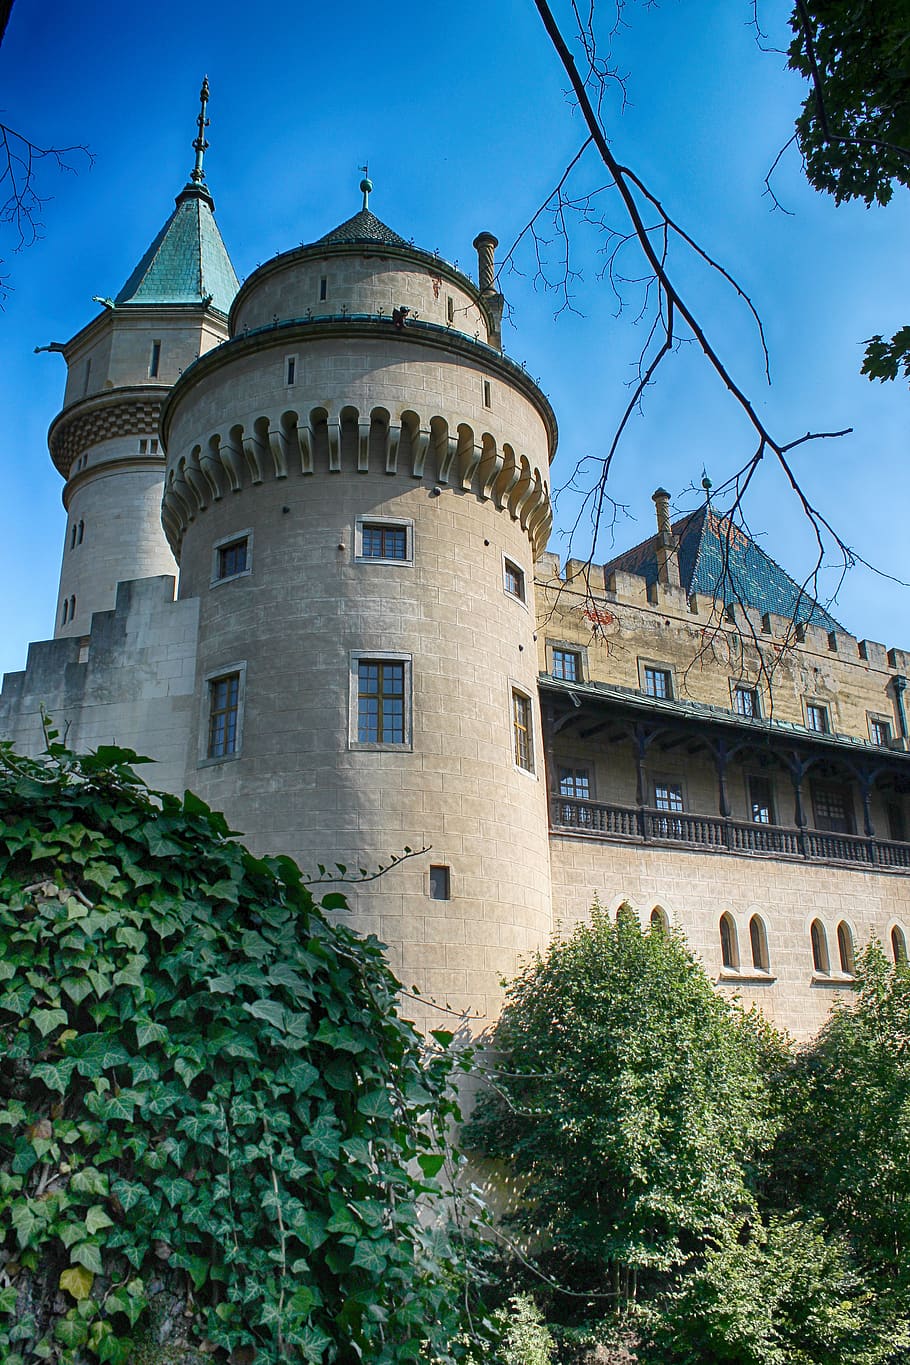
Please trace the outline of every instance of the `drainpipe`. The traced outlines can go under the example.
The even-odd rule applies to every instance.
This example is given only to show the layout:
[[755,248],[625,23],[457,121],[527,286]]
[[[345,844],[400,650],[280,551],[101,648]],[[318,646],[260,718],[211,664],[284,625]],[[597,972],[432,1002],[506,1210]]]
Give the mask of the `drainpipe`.
[[905,741],[908,737],[908,724],[903,695],[908,686],[908,679],[902,675],[894,675],[893,680],[894,692],[901,736]]

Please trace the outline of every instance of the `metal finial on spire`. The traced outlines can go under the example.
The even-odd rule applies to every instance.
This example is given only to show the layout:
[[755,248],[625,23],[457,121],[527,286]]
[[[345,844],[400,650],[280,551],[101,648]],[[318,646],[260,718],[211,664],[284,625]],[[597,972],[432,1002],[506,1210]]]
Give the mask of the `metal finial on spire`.
[[360,188],[363,194],[363,202],[362,207],[365,212],[369,207],[369,195],[373,188],[372,182],[368,176],[368,163],[360,167],[364,176],[360,183]]
[[197,119],[198,134],[192,145],[196,153],[195,165],[191,175],[192,182],[196,184],[205,184],[203,165],[204,154],[209,145],[205,137],[205,130],[209,125],[209,120],[206,116],[207,106],[209,95],[209,83],[205,75],[200,92],[200,112]]

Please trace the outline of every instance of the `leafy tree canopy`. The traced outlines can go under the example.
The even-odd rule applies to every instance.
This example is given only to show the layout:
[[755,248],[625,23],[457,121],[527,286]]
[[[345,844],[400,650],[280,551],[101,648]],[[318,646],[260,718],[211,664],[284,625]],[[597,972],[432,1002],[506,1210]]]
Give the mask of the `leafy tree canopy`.
[[778,1057],[778,1045],[760,1022],[721,1000],[681,939],[655,929],[644,934],[631,911],[622,908],[615,921],[596,906],[590,920],[533,961],[512,985],[493,1041],[504,1063],[467,1133],[468,1143],[506,1162],[521,1179],[520,1225],[541,1239],[541,1255],[580,1292],[602,1293],[621,1309],[634,1297],[637,1275],[667,1271],[682,1262],[690,1249],[712,1231],[720,1238],[731,1219],[738,1225],[754,1204],[746,1172],[755,1155],[773,1139],[774,1124],[769,1062]]
[[[49,760],[33,763],[0,751],[0,1355],[7,1365],[43,1359],[68,1363],[214,1360],[292,1362],[451,1360],[460,1325],[455,1284],[461,1265],[435,1218],[427,1229],[417,1212],[438,1202],[442,1131],[457,1113],[449,1086],[450,1060],[441,1047],[429,1053],[395,1008],[396,986],[377,943],[328,922],[290,859],[253,857],[199,799],[149,794],[128,766],[137,756],[109,749],[80,760],[53,743]],[[340,909],[344,898],[332,891],[321,908]]]

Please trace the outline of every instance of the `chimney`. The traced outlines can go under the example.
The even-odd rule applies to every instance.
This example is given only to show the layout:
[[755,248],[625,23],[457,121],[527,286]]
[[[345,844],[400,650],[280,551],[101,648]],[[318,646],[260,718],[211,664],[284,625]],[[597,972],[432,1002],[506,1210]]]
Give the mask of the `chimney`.
[[501,325],[504,304],[503,296],[496,290],[495,275],[495,250],[499,243],[497,238],[491,233],[485,231],[478,234],[472,243],[478,254],[478,278],[479,288],[492,320],[490,340],[498,349],[502,350]]
[[662,488],[658,488],[652,496],[656,509],[658,533],[656,541],[656,555],[658,571],[658,583],[679,588],[681,585],[678,556],[678,539],[673,535],[669,508],[670,494]]

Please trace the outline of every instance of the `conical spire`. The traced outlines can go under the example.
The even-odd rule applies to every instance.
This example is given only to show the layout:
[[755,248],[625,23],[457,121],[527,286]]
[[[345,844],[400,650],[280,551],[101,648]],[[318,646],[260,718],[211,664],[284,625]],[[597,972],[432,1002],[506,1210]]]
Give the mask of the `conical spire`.
[[180,304],[209,302],[226,315],[239,287],[239,282],[213,216],[214,204],[205,181],[203,161],[208,145],[205,135],[209,87],[205,77],[200,94],[200,112],[197,118],[198,135],[194,141],[195,163],[188,182],[177,198],[174,212],[160,231],[115,299],[115,306],[134,304]]

